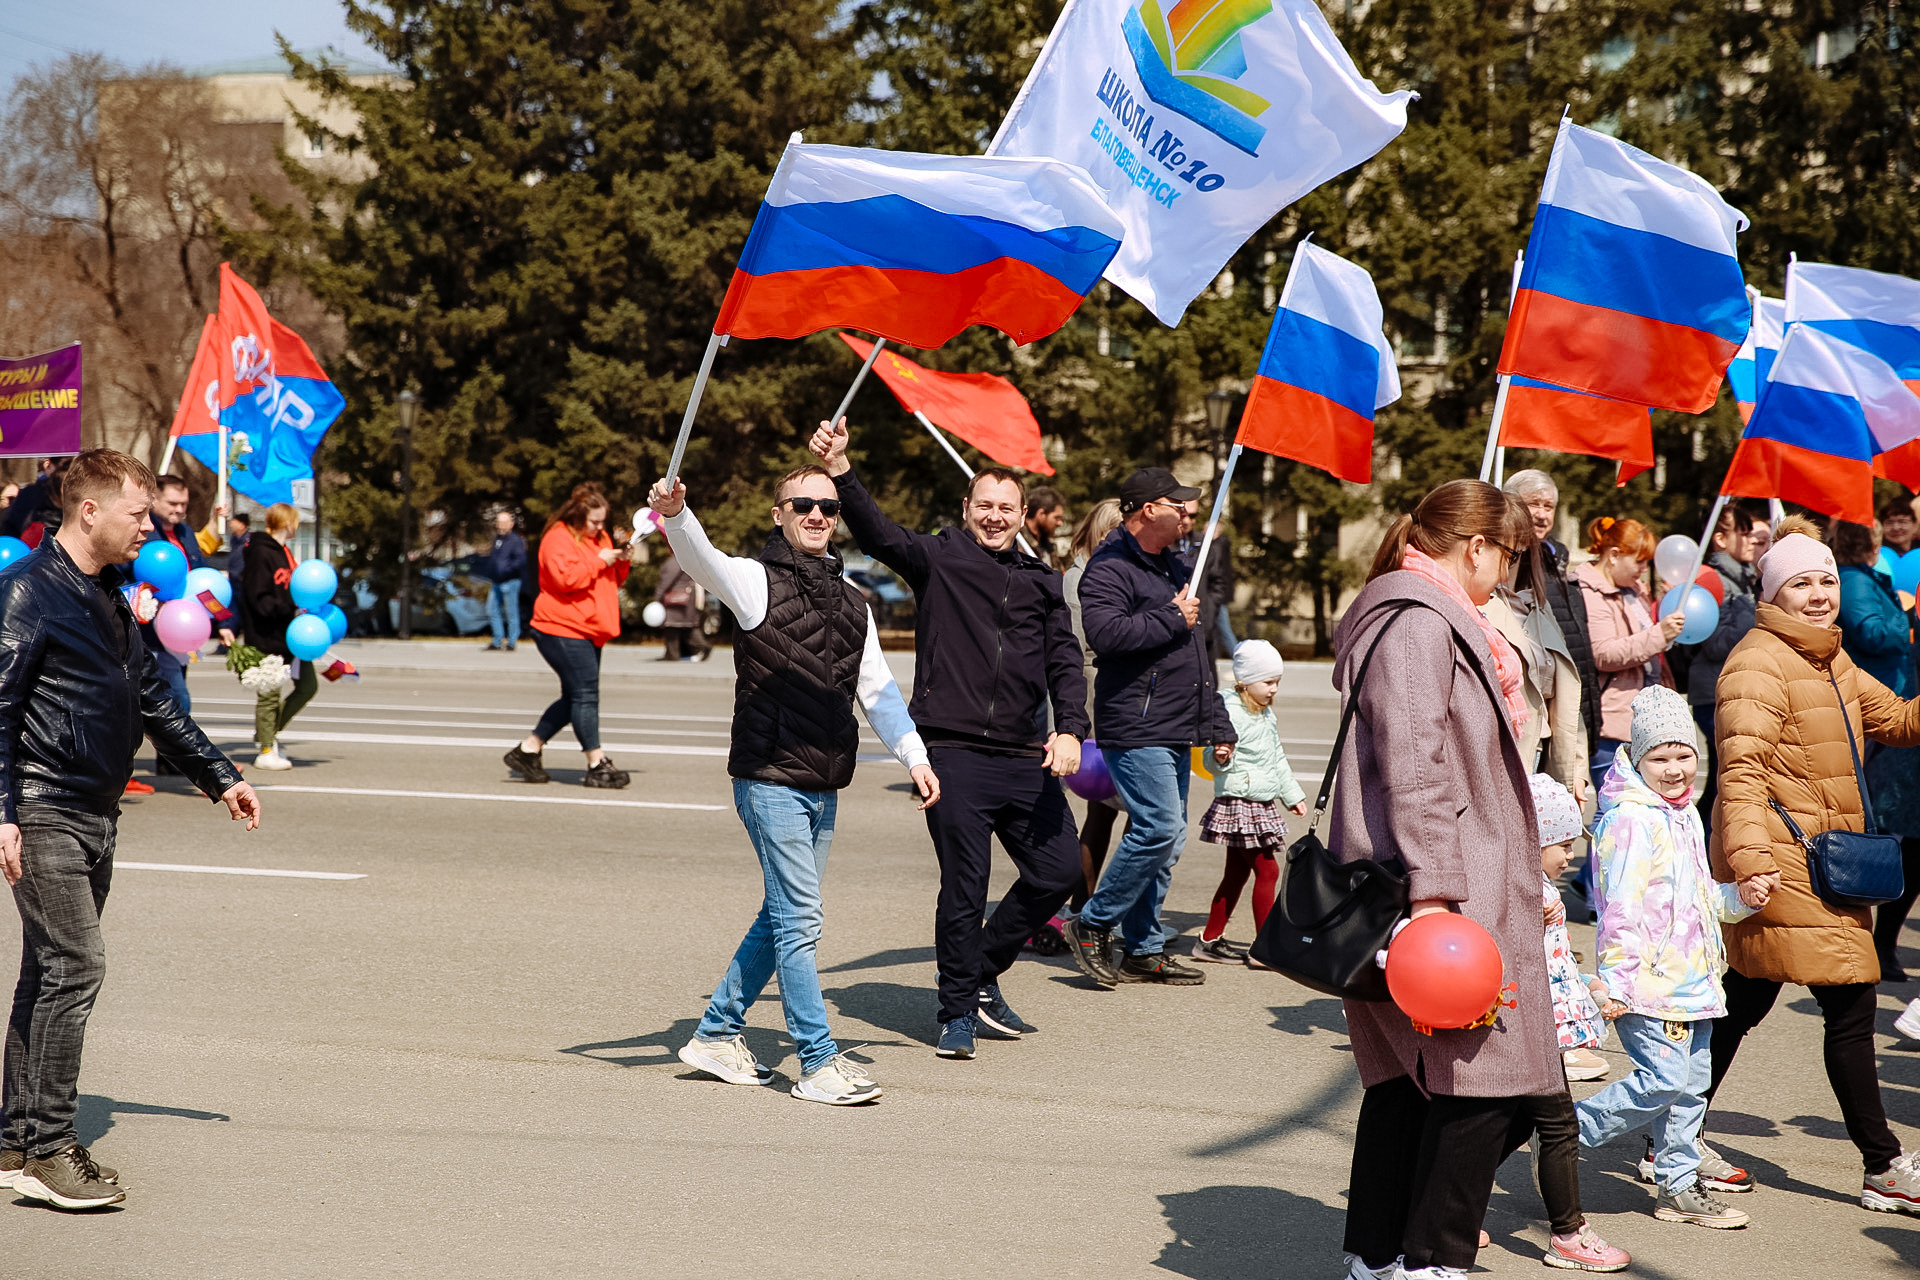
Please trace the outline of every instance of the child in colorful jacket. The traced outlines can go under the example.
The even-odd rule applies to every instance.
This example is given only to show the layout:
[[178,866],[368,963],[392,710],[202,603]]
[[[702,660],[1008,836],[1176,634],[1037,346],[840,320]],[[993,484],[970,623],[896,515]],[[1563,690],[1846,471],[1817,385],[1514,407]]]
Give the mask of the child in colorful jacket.
[[1630,1075],[1577,1105],[1582,1145],[1594,1149],[1635,1130],[1648,1129],[1654,1148],[1653,1169],[1660,1187],[1655,1216],[1662,1220],[1722,1228],[1746,1226],[1748,1215],[1714,1198],[1702,1174],[1704,1152],[1699,1140],[1711,1076],[1710,1021],[1726,1014],[1721,978],[1727,963],[1719,924],[1744,918],[1765,901],[1742,902],[1734,885],[1716,883],[1710,871],[1701,822],[1692,802],[1698,765],[1694,722],[1686,700],[1670,689],[1654,685],[1633,698],[1631,740],[1619,750],[1601,786],[1592,855],[1596,868],[1598,991],[1635,1068]]

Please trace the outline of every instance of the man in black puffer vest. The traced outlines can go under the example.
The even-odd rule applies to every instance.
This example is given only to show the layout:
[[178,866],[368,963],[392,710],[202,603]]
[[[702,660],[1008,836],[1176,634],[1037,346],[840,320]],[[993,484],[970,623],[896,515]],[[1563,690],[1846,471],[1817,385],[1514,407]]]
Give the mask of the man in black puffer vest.
[[840,1053],[829,1031],[815,960],[823,919],[821,884],[834,826],[837,795],[852,779],[860,743],[852,706],[857,699],[876,734],[909,770],[926,809],[940,798],[940,786],[878,644],[878,632],[863,598],[842,575],[842,562],[830,545],[840,507],[832,482],[820,467],[803,467],[781,479],[772,513],[775,527],[758,558],[730,557],[717,552],[686,505],[684,484],[657,483],[649,497],[680,566],[735,613],[736,698],[729,766],[738,811],[762,865],[767,894],[691,1040],[678,1053],[684,1062],[732,1084],[764,1084],[773,1073],[754,1059],[741,1037],[747,1012],[777,971],[785,1018],[800,1055],[801,1077],[791,1091],[796,1097],[837,1106],[878,1100],[881,1090],[860,1064]]
[[[946,798],[926,816],[942,874],[934,928],[939,979],[940,1057],[973,1058],[978,1031],[1009,1040],[1036,1029],[1013,1013],[999,990],[999,977],[1012,966],[1024,941],[1053,916],[1082,878],[1077,829],[1058,779],[1079,769],[1080,741],[1088,734],[1083,653],[1073,632],[1060,574],[1015,547],[1025,512],[1024,486],[1012,472],[995,467],[973,476],[962,508],[963,525],[931,536],[908,531],[886,517],[854,474],[845,456],[848,437],[844,419],[816,431],[811,446],[834,480],[848,526],[863,550],[901,575],[916,596],[916,679],[910,712],[927,743]],[[983,926],[995,834],[1021,873]]]

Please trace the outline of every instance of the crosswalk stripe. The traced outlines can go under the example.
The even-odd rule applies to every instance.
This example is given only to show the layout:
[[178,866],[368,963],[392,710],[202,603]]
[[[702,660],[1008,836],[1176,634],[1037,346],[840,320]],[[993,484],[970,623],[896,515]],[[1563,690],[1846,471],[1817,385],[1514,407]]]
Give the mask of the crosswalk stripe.
[[291,878],[331,880],[355,880],[368,877],[363,873],[348,873],[250,868],[181,864],[169,864],[116,860],[114,864],[115,870],[139,870]]
[[608,799],[555,795],[524,795],[296,785],[276,784],[256,784],[256,791],[358,796],[577,805],[699,811],[723,811],[731,806],[715,804]]

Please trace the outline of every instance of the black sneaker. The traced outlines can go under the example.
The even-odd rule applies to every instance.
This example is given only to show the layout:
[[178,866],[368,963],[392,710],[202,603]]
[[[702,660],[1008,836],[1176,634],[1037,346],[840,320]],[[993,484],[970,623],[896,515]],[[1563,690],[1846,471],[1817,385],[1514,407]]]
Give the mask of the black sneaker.
[[1203,972],[1162,953],[1140,955],[1127,955],[1118,969],[1118,981],[1134,983],[1158,983],[1168,985],[1201,985],[1205,979]]
[[616,767],[609,757],[603,757],[599,762],[590,766],[583,779],[583,785],[588,788],[607,789],[618,789],[627,787],[631,780],[629,773]]
[[1113,965],[1111,957],[1111,930],[1086,927],[1077,916],[1063,922],[1062,931],[1070,947],[1070,953],[1076,965],[1084,975],[1103,988],[1112,988],[1118,984],[1120,977]]
[[1904,969],[1894,954],[1881,953],[1879,957],[1881,972],[1880,982],[1891,984],[1903,984],[1912,981],[1910,974]]
[[971,1059],[975,1056],[975,1019],[968,1015],[959,1015],[943,1024],[936,1048],[937,1056],[962,1060]]
[[1006,1038],[1017,1039],[1023,1035],[1037,1032],[1037,1028],[1023,1019],[1008,1006],[1001,994],[998,984],[994,983],[983,987],[979,993],[977,1019],[983,1027]]
[[83,1148],[76,1145],[47,1158],[26,1160],[20,1174],[14,1179],[14,1189],[19,1195],[70,1210],[94,1209],[123,1201],[126,1193],[118,1185],[104,1181],[100,1170]]
[[541,753],[528,753],[517,744],[504,755],[503,759],[508,768],[521,776],[529,783],[544,784],[550,781],[550,776],[544,768]]

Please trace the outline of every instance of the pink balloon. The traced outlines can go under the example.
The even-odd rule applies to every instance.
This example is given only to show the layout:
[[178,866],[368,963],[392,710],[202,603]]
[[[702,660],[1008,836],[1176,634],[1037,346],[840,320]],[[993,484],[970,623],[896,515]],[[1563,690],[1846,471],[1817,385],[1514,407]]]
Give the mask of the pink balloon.
[[208,611],[195,600],[183,598],[166,602],[160,606],[153,622],[156,634],[166,648],[174,653],[183,654],[194,652],[210,638],[212,631],[212,621]]

